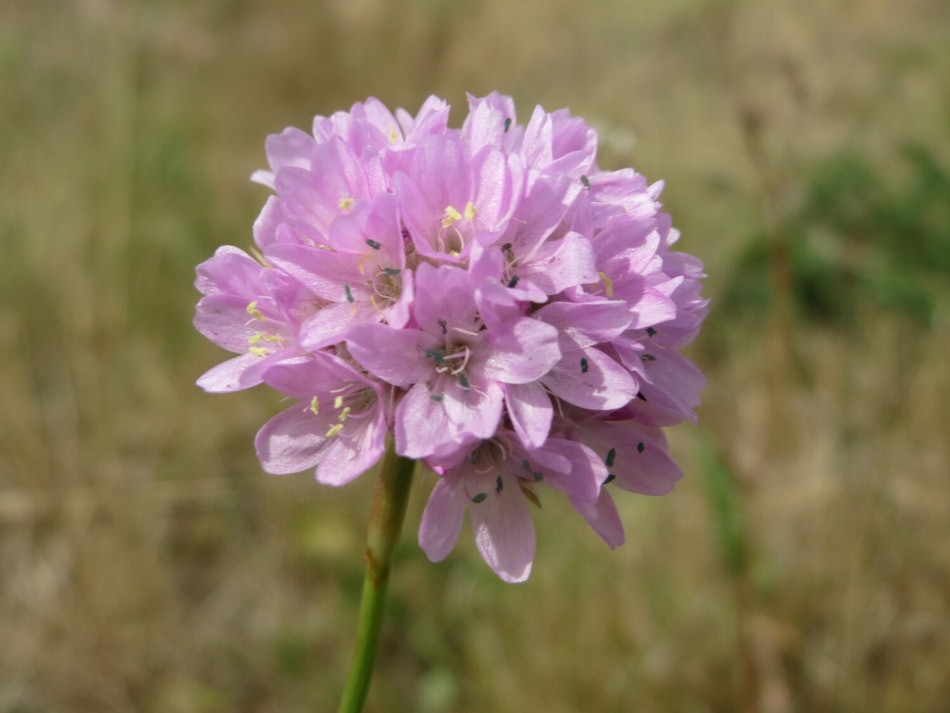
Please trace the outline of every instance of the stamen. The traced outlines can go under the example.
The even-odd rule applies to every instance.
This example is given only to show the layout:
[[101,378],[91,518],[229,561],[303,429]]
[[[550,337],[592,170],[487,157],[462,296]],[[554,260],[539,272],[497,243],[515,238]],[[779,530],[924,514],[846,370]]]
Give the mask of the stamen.
[[366,239],[366,244],[370,247],[375,250],[381,250],[381,243],[375,240],[370,239]]
[[441,228],[447,228],[456,222],[462,219],[462,214],[458,210],[451,206],[447,206],[444,211],[445,215],[441,223]]
[[476,504],[483,502],[487,497],[487,493],[481,492],[472,497],[472,502]]
[[309,410],[315,415],[319,415],[319,400],[316,395],[312,397],[309,407]]
[[615,448],[610,448],[605,459],[605,463],[608,468],[613,467],[616,455],[616,451]]
[[459,327],[453,327],[453,331],[470,336],[474,337],[478,336],[479,332],[475,330],[469,330]]
[[355,300],[350,287],[348,284],[344,284],[346,299],[349,303],[354,303]]
[[246,309],[247,313],[257,320],[262,321],[265,319],[263,313],[259,310],[257,301],[253,301],[249,303]]
[[340,200],[338,205],[341,210],[349,210],[352,206],[355,200],[351,197],[342,197]]
[[[463,347],[461,357],[462,355],[462,362],[460,366],[456,367],[455,373],[459,373],[463,372],[467,365],[471,355],[471,350],[467,347]],[[466,379],[465,385],[466,388],[468,383]],[[465,375],[461,375],[460,379]],[[453,356],[458,356],[457,354]]]
[[643,453],[645,449],[645,445],[642,441],[638,443],[636,448],[637,448],[638,453]]
[[605,293],[608,298],[613,298],[613,283],[611,279],[603,272],[598,272],[598,276],[604,284],[605,288]]
[[589,365],[587,359],[582,357],[580,360],[580,365],[581,373],[587,373],[589,368]]
[[445,367],[445,357],[444,350],[439,349],[435,350],[431,350],[427,349],[424,353],[425,358],[432,358],[438,367]]
[[327,432],[325,436],[327,438],[332,438],[338,435],[342,431],[344,427],[342,423],[337,423],[330,428]]
[[504,133],[508,132],[511,126],[512,122],[512,117],[511,119],[510,117],[505,119],[504,124]]

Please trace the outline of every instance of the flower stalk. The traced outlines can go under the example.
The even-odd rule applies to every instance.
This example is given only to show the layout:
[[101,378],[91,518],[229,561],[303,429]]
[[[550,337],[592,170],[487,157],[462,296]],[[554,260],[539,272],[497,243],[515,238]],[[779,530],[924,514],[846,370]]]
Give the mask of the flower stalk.
[[377,478],[372,500],[368,525],[366,560],[366,570],[361,598],[355,647],[350,673],[339,708],[339,713],[358,713],[362,711],[370,683],[384,616],[386,596],[393,557],[406,511],[415,461],[396,454],[393,443],[390,438]]

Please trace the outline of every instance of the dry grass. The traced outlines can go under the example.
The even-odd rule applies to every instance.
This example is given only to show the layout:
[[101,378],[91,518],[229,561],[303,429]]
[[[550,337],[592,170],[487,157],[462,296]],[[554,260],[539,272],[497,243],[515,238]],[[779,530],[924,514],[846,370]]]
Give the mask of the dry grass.
[[14,0],[0,6],[0,298],[0,561],[0,713],[116,712],[255,713],[333,710],[348,660],[359,581],[368,480],[338,491],[315,485],[309,476],[263,477],[252,453],[252,434],[278,405],[267,391],[210,398],[192,384],[221,354],[191,330],[193,267],[222,243],[246,245],[263,193],[245,179],[263,160],[263,136],[372,95],[413,109],[431,92],[462,106],[465,93],[511,92],[526,115],[534,103],[569,107],[603,127],[603,164],[630,165],[669,182],[665,200],[685,235],[684,247],[707,261],[711,297],[724,296],[749,240],[758,234],[774,248],[764,266],[773,278],[770,309],[715,310],[692,354],[710,375],[700,427],[684,427],[672,439],[689,476],[669,498],[623,500],[629,544],[610,554],[560,502],[545,503],[536,573],[524,587],[502,586],[465,543],[445,564],[431,566],[412,540],[428,485],[417,487],[399,559],[382,655],[368,710],[420,713],[798,711],[942,713],[950,699],[950,482],[950,370],[950,300],[945,273],[935,273],[933,318],[925,325],[860,299],[843,322],[819,323],[792,314],[796,285],[786,282],[789,217],[802,205],[811,166],[843,147],[864,155],[883,176],[893,175],[897,145],[911,140],[950,166],[946,99],[950,77],[946,12],[941,2],[611,2],[289,1],[280,3]]

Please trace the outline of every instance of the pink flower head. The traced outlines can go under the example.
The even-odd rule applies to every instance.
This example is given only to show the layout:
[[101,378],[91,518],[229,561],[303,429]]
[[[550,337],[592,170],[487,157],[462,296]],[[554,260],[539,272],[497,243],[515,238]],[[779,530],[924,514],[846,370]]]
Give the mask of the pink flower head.
[[450,554],[467,514],[482,558],[506,582],[527,579],[536,549],[531,507],[559,491],[611,548],[622,544],[625,534],[611,495],[618,489],[656,496],[668,492],[681,474],[669,454],[661,428],[693,418],[704,376],[679,350],[696,336],[708,309],[701,295],[702,265],[695,257],[672,250],[679,236],[658,201],[662,183],[650,184],[633,170],[601,171],[596,164],[597,134],[581,117],[536,108],[525,125],[519,125],[512,98],[496,94],[469,99],[469,112],[460,129],[448,128],[448,104],[431,96],[414,117],[373,99],[313,122],[312,134],[291,128],[266,140],[269,167],[252,178],[273,190],[254,225],[254,255],[226,246],[198,268],[196,328],[236,356],[208,371],[198,382],[207,391],[228,391],[265,383],[294,400],[291,406],[268,422],[257,435],[257,452],[265,470],[275,474],[314,469],[319,481],[340,486],[377,463],[390,436],[399,455],[424,460],[437,478],[420,526],[419,543],[434,562]]

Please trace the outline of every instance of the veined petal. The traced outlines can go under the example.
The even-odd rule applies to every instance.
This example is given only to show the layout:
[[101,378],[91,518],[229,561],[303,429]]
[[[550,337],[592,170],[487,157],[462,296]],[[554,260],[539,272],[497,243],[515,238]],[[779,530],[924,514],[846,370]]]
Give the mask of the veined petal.
[[536,544],[535,530],[525,498],[517,484],[517,478],[510,477],[499,481],[503,484],[500,489],[497,484],[487,492],[484,501],[470,504],[470,517],[476,544],[483,558],[502,580],[509,582],[523,582],[530,576]]
[[576,233],[570,233],[560,239],[546,244],[534,254],[526,264],[518,269],[518,274],[536,284],[548,295],[553,295],[573,286],[597,282],[597,274],[595,257],[589,241]]
[[272,474],[287,474],[300,472],[315,467],[328,441],[325,435],[332,423],[330,414],[316,415],[305,406],[298,403],[270,419],[258,432],[255,442],[258,457],[265,471]]
[[355,307],[344,302],[327,305],[306,319],[300,327],[299,336],[301,347],[310,351],[315,351],[344,341],[348,336],[350,327],[359,323],[368,314],[372,314],[371,309]]
[[503,404],[503,391],[498,384],[490,382],[479,387],[462,388],[454,378],[447,376],[434,382],[433,390],[439,392],[445,411],[458,433],[466,434],[485,439],[493,436],[501,419]]
[[204,336],[219,346],[235,353],[246,353],[249,345],[248,341],[260,330],[254,320],[250,319],[247,308],[250,301],[235,295],[218,293],[206,296],[199,301],[193,323],[196,329]]
[[295,358],[282,360],[270,367],[264,377],[265,383],[276,390],[293,398],[309,400],[315,393],[329,393],[339,386],[348,382],[362,383],[368,386],[372,386],[371,382],[353,368],[335,356],[325,353],[318,353],[311,356],[300,356]]
[[396,386],[408,388],[418,383],[427,381],[433,377],[432,361],[426,359],[426,352],[437,349],[438,343],[435,337],[417,329],[393,329],[382,324],[363,323],[352,326],[347,335],[347,347],[351,355],[365,368],[379,378]]
[[693,410],[699,403],[699,394],[705,384],[705,378],[701,371],[690,361],[677,352],[655,350],[655,360],[643,363],[650,380],[642,385],[645,402],[638,407],[653,417],[659,425],[669,425],[687,419],[695,421],[696,416]]
[[307,169],[311,166],[310,157],[315,144],[314,138],[300,129],[289,127],[279,134],[272,134],[265,139],[265,148],[271,169],[275,174],[290,166]]
[[555,327],[560,334],[571,339],[579,347],[588,347],[598,343],[608,342],[619,336],[630,327],[632,317],[624,302],[612,300],[599,300],[582,302],[553,302],[540,309],[536,314],[537,318]]
[[538,383],[510,384],[505,387],[507,412],[516,434],[526,448],[539,448],[548,437],[553,416],[553,407],[549,393]]
[[583,516],[591,527],[605,542],[612,550],[626,542],[624,528],[615,504],[607,489],[601,489],[596,500],[570,500],[574,509]]
[[342,431],[331,439],[324,451],[316,469],[317,481],[330,485],[339,486],[348,483],[372,467],[381,457],[385,449],[386,427],[380,411],[380,415],[374,419],[365,418],[357,421],[350,419],[345,423]]
[[609,410],[622,407],[638,393],[638,385],[628,371],[606,354],[595,348],[567,352],[560,362],[544,377],[543,382],[555,395],[573,404],[584,408],[598,410]]
[[601,484],[607,478],[607,469],[603,462],[593,450],[581,443],[563,438],[549,438],[536,455],[529,452],[528,457],[537,461],[540,466],[543,456],[559,455],[571,465],[569,471],[544,469],[544,483],[568,495],[572,500],[587,501],[595,500],[598,496]]
[[465,513],[469,500],[462,489],[450,486],[445,478],[440,477],[431,493],[421,519],[418,538],[421,547],[431,561],[436,562],[443,560],[453,549],[460,533]]
[[602,457],[612,476],[610,483],[622,489],[646,495],[658,496],[669,493],[683,474],[669,455],[665,439],[660,429],[632,419],[617,421],[591,420],[578,425],[578,436]]
[[441,401],[433,396],[441,396],[431,392],[426,383],[416,383],[403,397],[396,410],[394,427],[397,453],[406,457],[418,459],[430,456],[446,444],[460,439],[456,428],[449,418]]
[[524,317],[511,320],[488,332],[483,348],[486,357],[484,363],[484,374],[490,378],[505,383],[529,383],[537,380],[549,372],[560,359],[561,353],[558,344],[558,332],[554,327],[539,320]]
[[244,354],[221,363],[205,372],[196,382],[198,386],[210,393],[221,393],[247,389],[262,383],[262,367],[271,364],[273,360],[251,354]]

